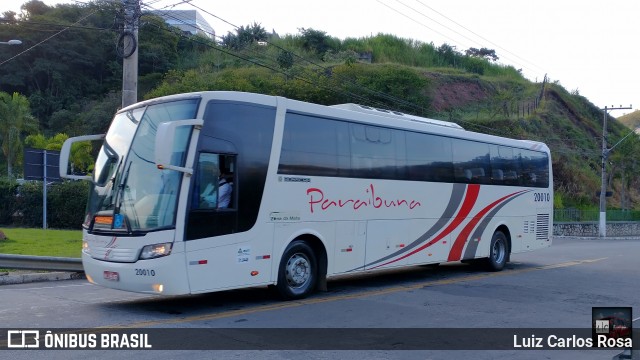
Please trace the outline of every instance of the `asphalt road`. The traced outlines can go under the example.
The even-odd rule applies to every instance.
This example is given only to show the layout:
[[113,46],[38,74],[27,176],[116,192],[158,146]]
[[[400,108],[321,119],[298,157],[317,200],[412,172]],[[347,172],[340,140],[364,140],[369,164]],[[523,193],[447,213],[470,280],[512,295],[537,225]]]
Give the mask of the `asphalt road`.
[[[105,332],[126,329],[145,331],[158,328],[181,329],[171,333],[182,344],[188,344],[207,329],[227,328],[242,329],[295,329],[313,328],[326,329],[314,338],[306,331],[284,333],[289,344],[331,344],[322,350],[254,350],[260,347],[250,342],[246,347],[252,350],[197,351],[186,345],[182,351],[127,351],[62,351],[0,350],[0,358],[24,359],[43,358],[52,359],[111,358],[134,354],[136,359],[210,358],[221,359],[463,359],[610,359],[621,350],[520,350],[498,343],[503,350],[481,350],[465,348],[484,332],[464,329],[514,329],[523,336],[541,329],[588,329],[591,325],[592,307],[632,307],[638,317],[640,301],[640,289],[636,284],[639,271],[640,239],[612,240],[590,240],[565,238],[556,240],[551,248],[514,256],[505,270],[497,273],[486,272],[468,265],[458,263],[442,265],[435,269],[422,267],[343,278],[329,282],[329,290],[301,301],[281,302],[266,287],[193,296],[161,297],[122,292],[91,285],[84,280],[75,280],[0,286],[0,316],[2,327],[7,329],[38,328],[106,328]],[[390,338],[404,334],[402,329],[423,328],[459,328],[460,336],[446,332],[453,349],[458,344],[462,350],[396,350],[392,347],[381,350],[342,350],[340,334],[335,328],[382,329],[382,335]],[[399,348],[416,339],[398,342]],[[249,334],[240,332],[239,337]]]

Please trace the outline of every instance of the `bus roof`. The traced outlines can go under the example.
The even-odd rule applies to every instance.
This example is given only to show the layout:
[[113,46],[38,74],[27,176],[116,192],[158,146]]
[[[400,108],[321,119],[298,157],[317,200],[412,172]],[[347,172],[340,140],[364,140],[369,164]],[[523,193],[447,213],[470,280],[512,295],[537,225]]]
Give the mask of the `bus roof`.
[[421,117],[391,110],[376,108],[358,104],[350,103],[346,103],[330,106],[330,107],[366,113],[381,116],[385,116],[394,117],[406,120],[419,122],[459,129],[463,129],[461,126],[455,123]]
[[[339,117],[346,116],[350,118],[374,124],[392,126],[394,122],[399,121],[405,124],[396,123],[397,126],[436,132],[442,135],[463,138],[471,140],[478,140],[496,144],[509,144],[516,147],[539,151],[550,152],[548,146],[542,142],[530,140],[522,140],[475,132],[466,130],[456,123],[416,116],[396,111],[376,108],[353,103],[340,104],[329,106],[276,96],[254,93],[231,91],[205,91],[201,92],[184,93],[165,96],[144,101],[131,105],[119,111],[120,112],[133,108],[159,102],[188,98],[197,98],[242,101],[252,102],[269,106],[277,106],[280,99],[285,101],[288,110],[318,113],[331,116],[330,112],[334,111],[351,112],[352,116],[343,113]],[[362,115],[373,115],[365,120]],[[391,123],[387,123],[383,119],[389,119]],[[436,125],[429,130],[425,128]]]

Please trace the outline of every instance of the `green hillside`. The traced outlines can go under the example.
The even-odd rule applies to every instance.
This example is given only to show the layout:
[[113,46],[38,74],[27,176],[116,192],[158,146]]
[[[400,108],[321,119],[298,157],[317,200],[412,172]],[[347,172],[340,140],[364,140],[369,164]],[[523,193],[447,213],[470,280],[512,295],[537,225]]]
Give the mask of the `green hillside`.
[[[188,36],[166,26],[159,18],[146,14],[140,32],[140,75],[139,100],[183,92],[209,90],[233,90],[285,96],[294,99],[329,105],[351,102],[455,122],[469,130],[514,138],[544,141],[552,150],[557,207],[597,208],[600,179],[602,112],[584,97],[570,93],[556,81],[533,82],[524,78],[518,69],[497,63],[498,54],[488,49],[462,51],[446,44],[438,46],[384,34],[363,38],[336,39],[321,30],[301,29],[299,33],[282,36],[266,32],[258,23],[246,26],[215,41],[202,37]],[[119,9],[119,4],[97,3],[49,7],[38,1],[25,3],[29,16],[0,24],[0,38],[22,38],[26,46],[40,41],[44,32],[55,28],[52,24],[71,24],[93,11],[82,24],[42,44],[38,49],[0,66],[0,91],[8,93],[18,92],[29,100],[31,112],[38,121],[40,133],[50,137],[60,132],[72,135],[101,132],[108,126],[111,116],[120,104],[121,61],[117,56],[114,44],[121,32],[113,20]],[[640,209],[638,154],[640,145],[636,137],[630,137],[615,148],[608,160],[609,182],[614,194],[607,202],[611,208]],[[625,136],[630,130],[612,117],[607,131],[609,147]],[[6,155],[0,155],[0,176],[6,176]],[[0,54],[0,63],[10,55]]]
[[639,126],[640,126],[640,110],[635,110],[634,112],[618,117],[617,120],[624,125],[631,129],[633,129]]

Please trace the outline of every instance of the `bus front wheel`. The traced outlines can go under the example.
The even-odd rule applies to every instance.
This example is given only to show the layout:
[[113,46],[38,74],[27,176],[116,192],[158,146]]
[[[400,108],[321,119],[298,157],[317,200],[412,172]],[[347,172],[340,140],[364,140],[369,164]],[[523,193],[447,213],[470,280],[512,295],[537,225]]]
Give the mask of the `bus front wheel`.
[[497,230],[493,235],[490,246],[490,251],[488,259],[486,259],[486,263],[489,270],[494,271],[499,271],[503,269],[506,263],[508,256],[508,246],[507,239],[503,232]]
[[312,248],[305,242],[301,240],[296,240],[289,245],[284,253],[280,263],[277,283],[276,288],[281,296],[287,299],[298,299],[306,297],[314,291],[317,280],[317,264],[316,257]]

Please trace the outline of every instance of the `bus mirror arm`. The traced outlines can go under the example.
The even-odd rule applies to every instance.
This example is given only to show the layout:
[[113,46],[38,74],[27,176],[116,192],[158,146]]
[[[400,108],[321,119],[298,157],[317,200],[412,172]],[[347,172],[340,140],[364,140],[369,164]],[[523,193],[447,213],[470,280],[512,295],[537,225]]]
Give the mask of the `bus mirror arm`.
[[85,180],[92,181],[92,176],[88,175],[72,175],[67,173],[69,161],[71,153],[72,145],[77,142],[89,141],[93,141],[104,140],[106,134],[100,134],[96,135],[88,135],[69,138],[64,142],[62,147],[60,151],[59,166],[60,177],[68,179],[77,180]]
[[193,174],[193,168],[185,167],[171,165],[171,161],[173,152],[173,146],[171,146],[175,139],[177,127],[188,126],[201,127],[204,122],[202,119],[188,119],[186,120],[182,120],[160,123],[157,129],[155,143],[155,163],[159,169],[164,169],[173,170],[189,174]]

